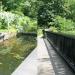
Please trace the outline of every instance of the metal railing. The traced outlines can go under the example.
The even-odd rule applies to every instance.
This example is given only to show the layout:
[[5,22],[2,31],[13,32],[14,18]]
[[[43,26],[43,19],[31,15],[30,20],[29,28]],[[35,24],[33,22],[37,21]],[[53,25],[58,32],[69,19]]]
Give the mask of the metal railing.
[[52,45],[59,54],[64,58],[71,68],[75,71],[75,36],[72,36],[65,34],[56,33],[48,31],[43,31],[44,35],[44,36]]

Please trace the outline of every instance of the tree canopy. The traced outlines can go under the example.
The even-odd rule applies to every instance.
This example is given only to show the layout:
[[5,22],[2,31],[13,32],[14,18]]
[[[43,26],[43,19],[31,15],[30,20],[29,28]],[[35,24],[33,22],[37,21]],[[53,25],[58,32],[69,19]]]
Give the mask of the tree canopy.
[[37,0],[40,2],[39,5],[41,2],[41,5],[39,6],[37,18],[38,20],[38,26],[43,27],[48,27],[46,28],[52,27],[53,29],[53,26],[55,30],[56,28],[58,31],[62,31],[66,30],[67,31],[71,31],[75,30],[75,24],[74,26],[75,20],[75,0]]

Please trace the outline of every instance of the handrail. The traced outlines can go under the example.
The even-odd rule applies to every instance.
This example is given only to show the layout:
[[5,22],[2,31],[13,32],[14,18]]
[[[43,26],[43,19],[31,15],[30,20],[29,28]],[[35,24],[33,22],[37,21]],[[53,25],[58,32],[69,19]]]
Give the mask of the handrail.
[[68,35],[64,34],[58,33],[47,31],[43,31],[44,35],[44,36],[52,45],[58,53],[62,56],[63,56],[63,57],[73,69],[75,72],[75,36]]
[[44,34],[44,31],[47,32],[57,35],[63,36],[69,38],[75,39],[75,35],[71,34],[68,34],[60,32],[56,32],[48,31],[44,30],[43,32]]

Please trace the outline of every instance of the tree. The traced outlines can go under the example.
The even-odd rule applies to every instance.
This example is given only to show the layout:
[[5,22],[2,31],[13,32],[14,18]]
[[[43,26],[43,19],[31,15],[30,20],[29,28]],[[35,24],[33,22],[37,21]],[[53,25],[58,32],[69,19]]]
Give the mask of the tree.
[[38,21],[38,25],[48,27],[49,26],[48,23],[53,21],[54,14],[53,16],[52,12],[48,9],[48,5],[45,4],[41,6],[38,11],[38,18],[37,16]]
[[54,16],[58,15],[63,16],[64,16],[64,11],[63,7],[64,5],[64,1],[62,0],[40,0],[44,3],[39,7],[38,12],[38,16],[37,14],[38,18],[37,16],[38,21],[38,25],[43,26],[49,27],[49,25],[50,27],[49,22],[53,22],[54,20]]

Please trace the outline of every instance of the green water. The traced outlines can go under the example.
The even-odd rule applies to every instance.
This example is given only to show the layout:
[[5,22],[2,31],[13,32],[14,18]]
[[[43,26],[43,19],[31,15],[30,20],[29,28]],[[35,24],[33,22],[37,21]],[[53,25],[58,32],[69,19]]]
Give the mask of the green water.
[[36,46],[36,38],[29,36],[22,36],[18,38],[16,37],[14,37],[1,43],[0,44],[0,75],[11,75],[11,74],[19,65],[29,54],[30,52],[31,54],[31,52]]

